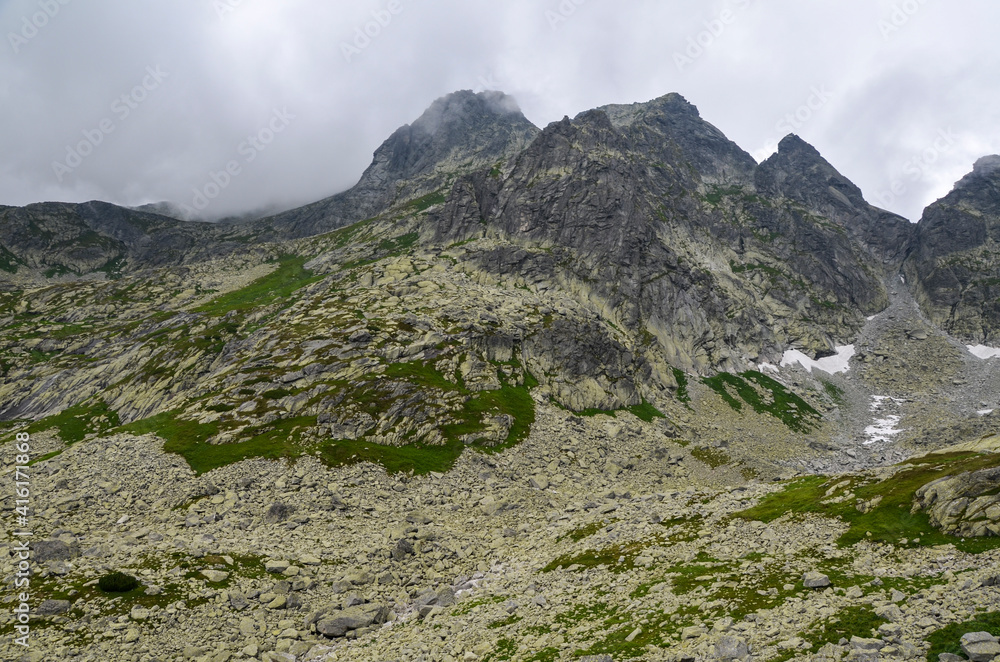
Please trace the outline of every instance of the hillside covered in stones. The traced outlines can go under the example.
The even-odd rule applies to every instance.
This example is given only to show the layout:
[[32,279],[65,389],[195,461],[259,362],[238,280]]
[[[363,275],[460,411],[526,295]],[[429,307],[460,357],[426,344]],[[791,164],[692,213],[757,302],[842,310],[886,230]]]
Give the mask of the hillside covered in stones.
[[[0,208],[0,447],[12,458],[15,433],[31,435],[34,527],[33,649],[0,643],[5,659],[156,660],[476,660],[922,659],[962,651],[962,634],[1000,631],[1000,453],[1000,361],[991,357],[998,292],[989,284],[997,157],[986,158],[916,225],[867,203],[859,190],[807,143],[791,135],[760,165],[675,93],[646,103],[602,107],[537,130],[501,93],[460,92],[442,99],[383,143],[356,187],[310,206],[243,223],[199,224],[99,202]],[[114,570],[136,577],[140,584],[120,594],[104,591],[97,580]],[[16,539],[8,533],[0,557],[5,582],[13,582]],[[15,498],[3,492],[4,516],[14,516]],[[14,633],[12,612],[0,629]]]

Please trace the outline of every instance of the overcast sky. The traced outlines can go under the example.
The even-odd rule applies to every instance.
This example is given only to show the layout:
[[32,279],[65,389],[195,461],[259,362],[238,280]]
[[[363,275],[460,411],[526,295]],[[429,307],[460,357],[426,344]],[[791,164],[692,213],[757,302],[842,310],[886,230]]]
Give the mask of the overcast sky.
[[[917,221],[925,205],[945,194],[981,155],[1000,153],[1000,3],[989,0],[731,0],[716,2],[689,0],[356,0],[0,0],[0,204],[100,199],[130,205],[162,200],[203,207],[210,216],[310,202],[350,187],[369,163],[372,153],[395,128],[416,118],[434,99],[457,89],[499,89],[515,96],[526,116],[539,127],[603,104],[644,101],[677,91],[697,106],[703,116],[761,161],[787,132],[797,132],[862,189],[868,200]],[[216,197],[199,201],[195,191],[207,191]]]

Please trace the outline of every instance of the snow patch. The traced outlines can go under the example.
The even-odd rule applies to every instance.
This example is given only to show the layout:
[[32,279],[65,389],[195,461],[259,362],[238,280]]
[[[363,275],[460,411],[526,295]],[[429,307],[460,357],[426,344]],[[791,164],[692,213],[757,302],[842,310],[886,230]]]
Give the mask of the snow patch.
[[871,408],[872,413],[883,414],[883,418],[877,418],[872,425],[865,428],[865,435],[869,438],[863,443],[867,445],[890,442],[897,435],[905,431],[896,427],[901,420],[901,415],[885,413],[887,409],[894,409],[906,401],[888,396],[873,396]]
[[767,371],[775,373],[779,373],[780,372],[778,367],[772,364],[768,363],[763,363],[758,366],[759,371]]
[[856,354],[854,345],[836,347],[837,355],[822,358],[817,360],[812,359],[802,352],[797,350],[790,350],[784,353],[780,366],[784,367],[798,363],[811,372],[815,368],[830,374],[845,372],[849,371],[849,360]]
[[977,414],[981,416],[987,416],[993,413],[995,411],[992,409],[983,409],[985,410],[981,410],[977,411]]
[[1000,357],[1000,348],[995,348],[980,344],[975,346],[969,345],[967,347],[970,352],[975,356],[981,359],[987,359]]

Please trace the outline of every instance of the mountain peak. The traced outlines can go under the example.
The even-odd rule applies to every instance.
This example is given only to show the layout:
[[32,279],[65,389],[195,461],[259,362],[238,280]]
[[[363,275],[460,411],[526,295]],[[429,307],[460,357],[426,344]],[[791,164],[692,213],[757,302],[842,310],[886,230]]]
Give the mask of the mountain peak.
[[470,90],[460,90],[439,98],[434,101],[421,116],[410,125],[414,129],[421,130],[433,136],[443,127],[466,122],[472,119],[480,119],[491,116],[503,117],[512,116],[523,118],[519,106],[513,97],[499,91],[487,91],[476,93]]
[[779,142],[778,149],[778,153],[795,153],[805,155],[811,155],[819,159],[825,160],[817,149],[796,134],[790,133]]
[[729,139],[717,128],[702,118],[697,108],[678,93],[670,93],[644,103],[606,105],[597,109],[605,112],[615,128],[627,134],[640,151],[656,162],[668,163],[680,167],[691,166],[707,181],[748,181],[757,164],[752,157]]
[[988,155],[977,160],[973,167],[973,171],[957,182],[955,186],[955,190],[966,187],[978,181],[989,178],[1000,171],[1000,155]]
[[491,166],[520,152],[538,135],[539,131],[522,113],[513,97],[498,91],[474,92],[470,90],[460,90],[436,99],[412,124],[403,125],[391,134],[374,153],[372,162],[362,175],[358,183],[349,190],[313,204],[281,214],[273,218],[274,224],[291,226],[295,235],[303,236],[335,228],[377,215],[389,207],[443,189],[456,173],[466,173]]
[[864,206],[863,196],[860,190],[829,163],[816,148],[795,134],[789,134],[779,142],[778,151],[758,166],[755,176],[755,182],[759,190],[769,194],[786,196],[806,203],[808,199],[815,203],[822,201],[821,208],[831,201],[829,191],[833,191],[833,202],[850,207]]

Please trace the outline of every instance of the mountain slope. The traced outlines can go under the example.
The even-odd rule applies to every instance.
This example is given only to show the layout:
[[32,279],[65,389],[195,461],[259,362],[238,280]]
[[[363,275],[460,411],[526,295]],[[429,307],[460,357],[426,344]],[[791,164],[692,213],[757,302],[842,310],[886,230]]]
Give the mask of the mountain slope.
[[[785,141],[776,159],[753,169],[752,160],[700,119],[693,107],[676,95],[637,108],[612,107],[618,126],[603,109],[550,125],[516,160],[511,169],[488,177],[483,172],[459,181],[447,203],[432,213],[436,241],[464,241],[481,235],[510,244],[507,248],[491,247],[476,258],[478,267],[503,272],[515,267],[526,280],[555,282],[591,301],[612,322],[640,336],[653,337],[675,366],[698,371],[721,367],[744,368],[756,360],[777,360],[789,345],[823,355],[850,338],[868,317],[888,305],[881,264],[874,265],[867,246],[845,229],[884,215],[859,200],[849,214],[835,208],[809,208],[771,183],[800,141]],[[706,138],[662,143],[650,127],[668,127],[681,125]],[[715,184],[723,174],[738,182],[740,172],[744,183]],[[525,249],[532,255],[529,261],[516,257]],[[761,178],[760,188],[751,183],[755,175]]]
[[[251,224],[198,225],[99,203],[0,209],[0,276],[0,447],[22,464],[24,434],[30,438],[31,656],[14,643],[17,612],[0,612],[0,658],[132,661],[149,659],[362,661],[417,660],[508,661],[757,660],[918,659],[928,651],[957,650],[960,635],[1000,624],[1000,497],[993,488],[1000,463],[1000,362],[979,360],[921,311],[897,278],[901,259],[930,311],[940,272],[963,278],[967,264],[991,266],[995,162],[986,161],[915,228],[875,207],[812,147],[792,135],[760,166],[678,95],[584,112],[536,131],[499,96],[456,93],[386,140],[356,189],[301,210]],[[857,353],[832,373],[788,363],[790,347],[821,357],[850,341]],[[16,576],[20,536],[0,540],[0,575]],[[141,584],[127,593],[108,594],[99,580],[112,570],[134,575]],[[989,314],[973,278],[956,319]],[[21,503],[7,492],[0,505],[11,517]]]

